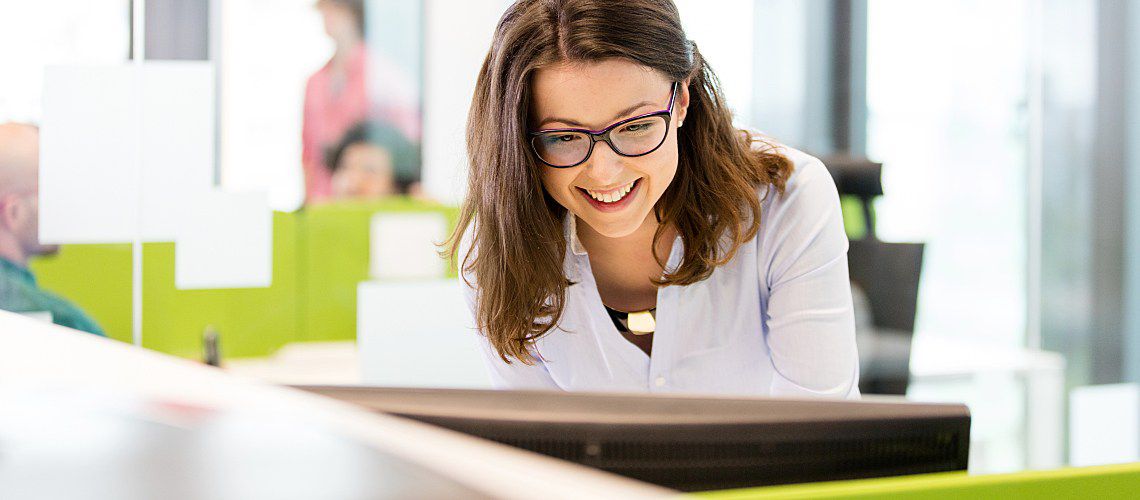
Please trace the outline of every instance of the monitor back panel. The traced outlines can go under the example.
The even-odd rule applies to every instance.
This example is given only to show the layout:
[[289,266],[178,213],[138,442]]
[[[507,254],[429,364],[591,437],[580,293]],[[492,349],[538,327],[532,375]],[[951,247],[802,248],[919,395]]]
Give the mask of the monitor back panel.
[[647,395],[579,394],[514,391],[486,391],[309,386],[304,389],[367,407],[376,411],[406,417],[666,487],[690,491],[965,470],[967,466],[970,416],[964,405],[764,399],[682,397]]

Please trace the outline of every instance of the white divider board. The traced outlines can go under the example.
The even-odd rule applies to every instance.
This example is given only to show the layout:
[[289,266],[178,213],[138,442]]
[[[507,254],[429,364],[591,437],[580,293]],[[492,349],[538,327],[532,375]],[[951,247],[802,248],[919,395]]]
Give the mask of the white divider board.
[[271,283],[272,251],[272,216],[263,193],[226,193],[213,189],[215,150],[215,78],[211,62],[149,61],[142,65],[48,67],[44,82],[44,117],[41,131],[40,202],[40,240],[46,243],[106,243],[176,241],[175,284],[182,289],[264,287]]
[[436,244],[446,238],[447,222],[443,215],[435,212],[401,213],[382,212],[374,215],[371,220],[370,239],[370,274],[373,278],[386,279],[440,278],[446,273],[446,261],[439,256]]
[[143,168],[142,177],[143,241],[174,241],[187,213],[191,213],[195,197],[212,189],[215,157],[215,84],[212,64],[207,62],[147,62],[144,67],[142,147]]
[[196,289],[269,287],[272,279],[272,215],[266,193],[230,193],[219,190],[210,190],[199,194],[192,203],[196,211],[179,227],[175,254],[175,284],[177,289]]
[[[133,241],[137,234],[144,241],[173,241],[194,196],[209,189],[213,182],[215,114],[214,72],[208,62],[147,62],[140,70],[136,65],[48,67],[44,82],[44,116],[41,133],[40,207],[40,239],[46,243],[113,243]],[[135,167],[141,161],[141,190]]]
[[138,190],[134,169],[138,151],[137,112],[138,83],[130,66],[50,67],[45,70],[43,100],[43,119],[41,123],[39,220],[40,240],[45,243],[116,243],[132,241],[135,236]]
[[456,278],[413,282],[363,282],[358,287],[358,323],[357,340],[360,356],[362,382],[367,385],[406,387],[482,388],[492,388],[491,379],[483,360],[479,344],[481,340],[465,300],[462,282]]
[[1140,461],[1140,384],[1113,384],[1074,388],[1070,394],[1070,451],[1069,463],[1073,466],[1089,466]]

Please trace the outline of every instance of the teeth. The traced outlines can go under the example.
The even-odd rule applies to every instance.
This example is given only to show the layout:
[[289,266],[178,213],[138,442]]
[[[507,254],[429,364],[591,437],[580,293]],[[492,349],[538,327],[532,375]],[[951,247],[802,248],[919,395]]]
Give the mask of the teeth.
[[589,195],[594,199],[606,203],[613,203],[619,201],[627,195],[631,190],[636,180],[626,185],[614,190],[602,192],[590,190],[586,190]]

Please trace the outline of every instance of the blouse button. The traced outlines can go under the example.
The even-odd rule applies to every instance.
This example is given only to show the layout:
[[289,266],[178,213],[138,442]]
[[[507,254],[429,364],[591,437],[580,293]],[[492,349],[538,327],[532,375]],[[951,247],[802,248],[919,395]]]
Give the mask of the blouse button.
[[663,387],[666,383],[666,378],[662,376],[658,376],[655,380],[655,385],[658,387]]

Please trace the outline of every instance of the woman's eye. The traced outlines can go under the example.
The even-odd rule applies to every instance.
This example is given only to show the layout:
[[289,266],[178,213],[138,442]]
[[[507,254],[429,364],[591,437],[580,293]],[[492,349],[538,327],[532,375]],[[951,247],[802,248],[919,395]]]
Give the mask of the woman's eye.
[[646,130],[650,128],[651,124],[647,122],[641,122],[643,123],[630,124],[625,127],[625,131],[630,132],[641,132]]
[[560,135],[550,135],[545,138],[545,142],[549,144],[572,142],[580,138],[575,134],[562,134]]

